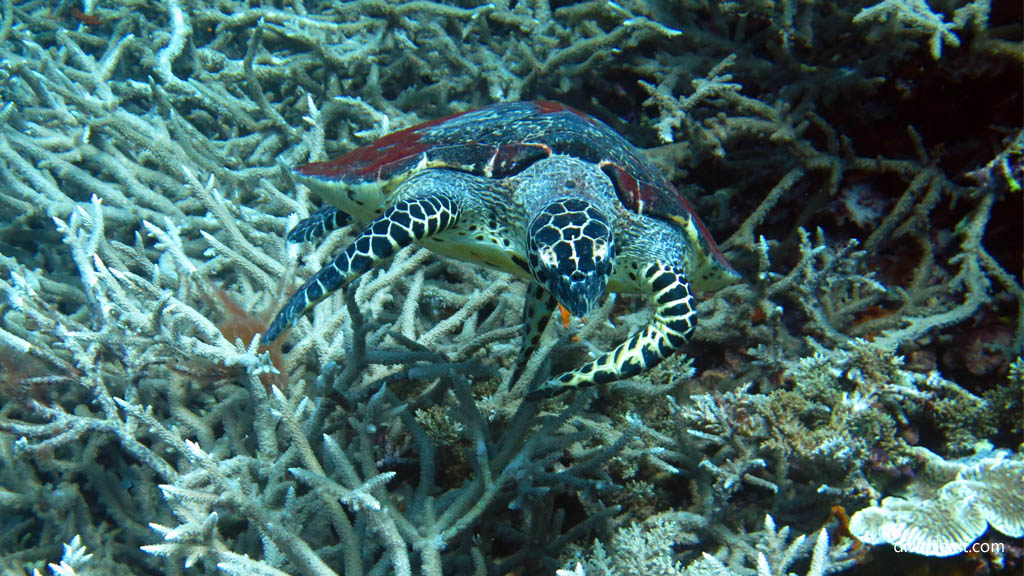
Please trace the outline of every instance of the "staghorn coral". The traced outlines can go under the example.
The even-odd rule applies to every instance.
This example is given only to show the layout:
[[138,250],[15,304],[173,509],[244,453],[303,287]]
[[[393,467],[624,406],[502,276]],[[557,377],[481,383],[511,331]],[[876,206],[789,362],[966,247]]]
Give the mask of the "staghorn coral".
[[864,8],[854,17],[853,22],[857,24],[874,21],[886,24],[890,19],[906,27],[904,33],[918,34],[922,33],[929,36],[928,44],[930,53],[935,60],[941,59],[944,45],[958,47],[961,43],[954,30],[964,28],[972,19],[976,26],[983,29],[987,21],[990,8],[988,2],[972,2],[956,10],[952,22],[945,22],[942,14],[933,11],[925,0],[886,0],[872,6]]
[[777,528],[771,515],[766,516],[761,530],[751,534],[728,534],[728,543],[714,554],[702,552],[700,557],[684,565],[672,551],[679,544],[695,545],[699,542],[698,532],[709,528],[699,516],[678,512],[666,512],[619,529],[612,541],[612,548],[609,552],[596,540],[586,559],[577,562],[573,570],[564,569],[558,572],[559,576],[641,576],[651,574],[689,576],[727,576],[752,573],[755,565],[757,576],[788,576],[792,565],[811,553],[806,576],[820,576],[840,570],[852,564],[849,543],[830,548],[828,531],[820,529],[812,547],[804,534],[789,541],[789,527]]
[[[586,541],[640,560],[655,528],[686,518],[677,546],[649,548],[658,566],[704,574],[841,570],[848,541],[831,532],[832,567],[793,564],[811,546],[761,522],[767,513],[815,537],[833,504],[859,509],[918,469],[913,442],[955,455],[982,438],[1013,449],[1019,442],[1019,379],[1001,383],[1001,370],[1019,375],[1024,293],[1008,218],[1020,204],[1020,20],[981,1],[946,3],[935,27],[906,28],[895,3],[724,2],[290,2],[22,2],[0,1],[0,326],[4,374],[0,423],[0,567],[12,574],[64,570],[60,558],[80,574],[555,573],[589,554],[568,547]],[[614,343],[646,321],[636,299],[610,299],[590,319],[552,327],[521,382],[506,381],[518,347],[522,287],[507,278],[410,248],[297,326],[277,362],[249,326],[232,331],[229,317],[255,318],[332,255],[352,231],[343,230],[312,249],[284,245],[284,233],[312,210],[307,189],[292,183],[286,166],[350,149],[396,129],[490,101],[539,97],[563,99],[601,117],[648,151],[698,207],[748,281],[702,299],[700,328],[686,355],[647,377],[533,408],[520,404],[527,382]],[[978,378],[947,354],[972,324],[995,328],[990,373]],[[844,191],[860,188],[887,200],[872,229],[848,226],[840,210]]]

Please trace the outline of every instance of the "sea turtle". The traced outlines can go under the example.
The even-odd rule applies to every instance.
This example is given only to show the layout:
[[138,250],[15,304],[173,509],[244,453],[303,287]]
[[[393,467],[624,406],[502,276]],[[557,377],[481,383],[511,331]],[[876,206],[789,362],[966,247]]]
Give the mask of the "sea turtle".
[[607,125],[568,106],[554,102],[538,101],[497,104],[428,122],[389,135],[335,159],[295,167],[295,176],[330,205],[302,221],[289,235],[289,241],[309,240],[343,224],[350,217],[366,227],[342,253],[302,285],[273,320],[264,339],[272,342],[313,305],[410,244],[420,243],[436,253],[496,268],[530,280],[524,308],[524,336],[512,382],[519,377],[558,303],[579,317],[594,309],[605,291],[647,294],[655,306],[651,322],[616,348],[529,391],[530,398],[545,397],[571,388],[624,379],[649,369],[680,349],[694,328],[696,311],[691,291],[722,287],[738,278],[686,200],[636,148]]

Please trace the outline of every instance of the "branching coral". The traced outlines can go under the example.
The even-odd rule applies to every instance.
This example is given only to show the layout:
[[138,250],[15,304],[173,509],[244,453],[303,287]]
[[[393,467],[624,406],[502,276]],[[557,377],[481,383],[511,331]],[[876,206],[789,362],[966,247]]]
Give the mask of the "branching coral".
[[[940,117],[952,107],[923,107],[934,84],[997,93],[987,76],[1011,87],[1021,42],[985,0],[957,4],[941,15],[922,2],[818,5],[794,0],[701,2],[295,2],[260,6],[231,2],[10,2],[0,2],[0,456],[0,569],[16,573],[421,574],[594,573],[615,570],[767,575],[796,570],[816,574],[846,567],[849,541],[818,531],[832,504],[860,507],[891,488],[877,477],[917,469],[915,441],[958,454],[985,437],[1008,443],[1017,419],[1024,290],[997,236],[1021,189],[1021,144],[1018,92],[976,104],[992,113],[941,126],[903,118],[919,106]],[[343,229],[314,248],[285,245],[285,232],[314,209],[307,190],[290,179],[288,166],[327,157],[411,124],[495,100],[561,98],[598,115],[650,152],[719,236],[748,281],[702,298],[700,327],[686,354],[647,376],[537,405],[521,403],[525,387],[571,359],[602,351],[647,320],[636,299],[611,297],[587,321],[552,327],[520,382],[507,381],[519,346],[523,286],[507,277],[409,248],[298,323],[279,354],[261,345],[256,319],[336,252],[352,232]],[[1018,378],[986,390],[947,358],[951,337],[977,317],[1003,331],[991,365]],[[851,189],[878,201],[874,228],[848,225],[838,209]],[[769,513],[817,537],[792,539],[764,517]],[[913,48],[922,37],[945,52],[940,60]],[[569,547],[599,538],[588,553]]]
[[[570,576],[640,576],[651,574],[690,576],[729,576],[752,573],[755,565],[757,576],[788,576],[792,565],[808,554],[810,543],[803,534],[789,541],[789,527],[777,528],[772,516],[766,516],[761,531],[748,535],[731,535],[730,543],[714,554],[703,552],[701,557],[685,565],[675,559],[672,548],[681,543],[692,545],[698,542],[696,532],[707,527],[699,516],[676,512],[671,512],[649,518],[643,524],[633,524],[618,531],[613,541],[613,548],[609,553],[598,541],[584,562],[578,562],[574,571],[564,570],[558,573]],[[806,576],[820,576],[839,570],[851,564],[848,545],[830,548],[828,532],[822,528],[815,539]]]

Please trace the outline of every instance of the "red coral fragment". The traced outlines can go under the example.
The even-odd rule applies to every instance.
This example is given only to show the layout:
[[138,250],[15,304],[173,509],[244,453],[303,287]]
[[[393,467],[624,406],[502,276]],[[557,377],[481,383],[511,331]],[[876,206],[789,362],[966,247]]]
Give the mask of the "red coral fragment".
[[105,22],[100,18],[98,16],[87,14],[76,8],[71,8],[71,14],[72,18],[88,26],[97,26],[101,25]]

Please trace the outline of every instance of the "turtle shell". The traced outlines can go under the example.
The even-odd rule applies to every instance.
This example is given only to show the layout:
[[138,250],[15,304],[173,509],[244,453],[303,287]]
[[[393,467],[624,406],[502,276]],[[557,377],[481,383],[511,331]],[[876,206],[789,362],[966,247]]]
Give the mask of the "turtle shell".
[[497,178],[509,176],[552,154],[572,156],[599,165],[612,181],[621,203],[632,211],[671,223],[696,240],[704,254],[709,255],[725,275],[735,277],[735,273],[686,199],[633,145],[603,122],[561,103],[545,101],[496,104],[438,119],[390,134],[367,146],[357,149],[331,160],[297,166],[294,171],[306,177],[355,187],[376,182],[385,185],[424,168],[441,167]]

